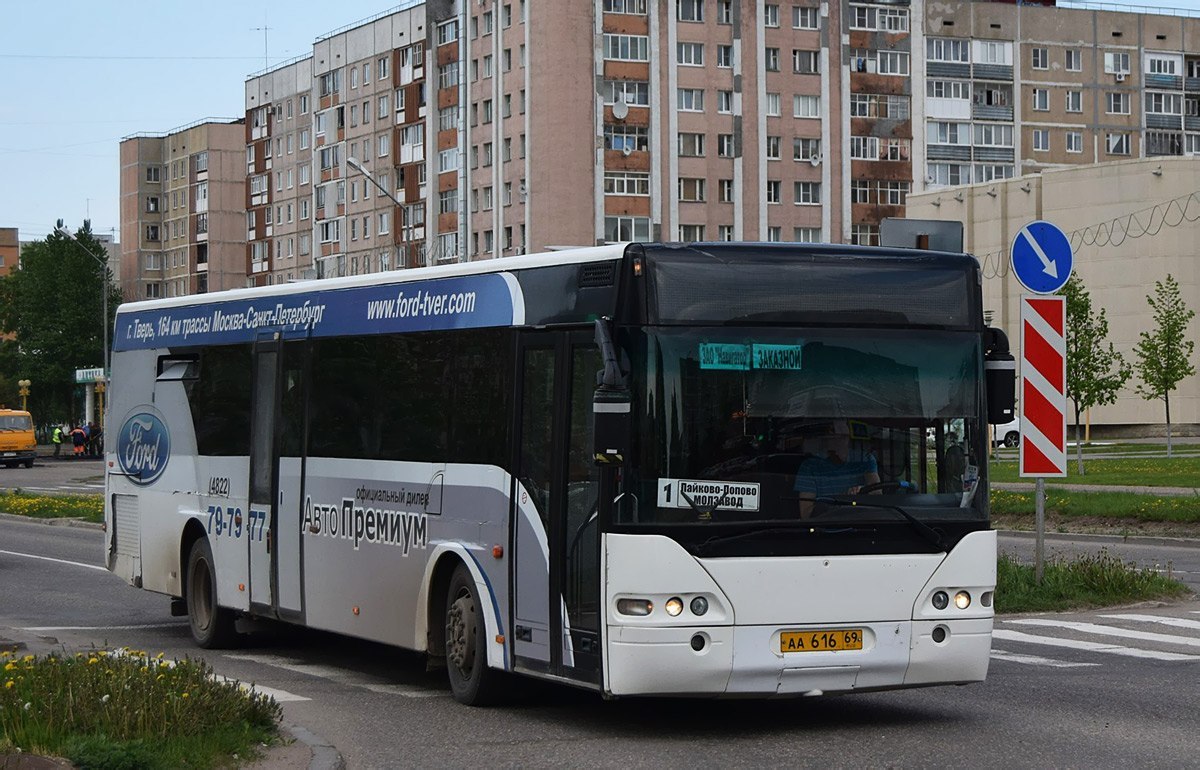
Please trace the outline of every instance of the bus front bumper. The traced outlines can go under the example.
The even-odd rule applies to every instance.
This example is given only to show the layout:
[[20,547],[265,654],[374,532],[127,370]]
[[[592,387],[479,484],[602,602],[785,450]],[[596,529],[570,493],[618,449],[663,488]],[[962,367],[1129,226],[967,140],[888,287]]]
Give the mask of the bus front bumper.
[[612,696],[669,695],[751,697],[798,696],[982,681],[986,677],[993,622],[991,618],[853,624],[862,634],[862,649],[854,649],[782,652],[782,634],[849,630],[844,623],[833,629],[828,626],[774,626],[610,627],[608,637],[608,691]]

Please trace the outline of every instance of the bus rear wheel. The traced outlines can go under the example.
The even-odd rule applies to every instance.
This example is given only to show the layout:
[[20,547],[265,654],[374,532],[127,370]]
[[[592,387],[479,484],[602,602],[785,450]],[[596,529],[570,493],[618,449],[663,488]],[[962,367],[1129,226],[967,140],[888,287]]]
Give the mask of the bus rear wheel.
[[487,705],[497,701],[502,686],[500,672],[490,669],[487,664],[486,631],[483,612],[471,573],[464,564],[459,564],[452,575],[447,592],[445,615],[445,650],[449,681],[453,697],[461,703],[473,706]]
[[238,637],[235,627],[235,617],[232,611],[218,606],[214,564],[211,547],[207,539],[202,537],[194,542],[189,554],[185,594],[192,636],[198,646],[205,649],[219,649],[235,646]]

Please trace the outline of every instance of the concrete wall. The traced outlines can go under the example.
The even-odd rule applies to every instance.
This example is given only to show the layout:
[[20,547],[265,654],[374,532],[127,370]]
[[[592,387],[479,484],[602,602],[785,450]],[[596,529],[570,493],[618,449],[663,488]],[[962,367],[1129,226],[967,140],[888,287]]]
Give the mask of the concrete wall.
[[[983,264],[985,312],[992,312],[992,324],[1006,330],[1018,359],[1020,299],[1023,290],[1009,268],[1009,252],[1013,238],[1024,224],[1040,219],[1054,223],[1072,237],[1076,273],[1082,277],[1095,309],[1106,310],[1111,340],[1131,364],[1140,332],[1153,329],[1152,312],[1145,299],[1169,273],[1179,284],[1184,302],[1200,314],[1200,270],[1197,257],[1200,229],[1200,158],[1153,158],[1056,170],[1005,181],[910,195],[908,217],[963,221],[965,250],[978,256]],[[1163,402],[1144,400],[1135,393],[1136,373],[1114,405],[1092,409],[1091,422],[1098,433],[1111,432],[1161,434],[1164,429]],[[1170,397],[1173,431],[1200,434],[1200,375],[1183,380]],[[1200,338],[1200,319],[1193,319],[1188,331],[1191,339]]]

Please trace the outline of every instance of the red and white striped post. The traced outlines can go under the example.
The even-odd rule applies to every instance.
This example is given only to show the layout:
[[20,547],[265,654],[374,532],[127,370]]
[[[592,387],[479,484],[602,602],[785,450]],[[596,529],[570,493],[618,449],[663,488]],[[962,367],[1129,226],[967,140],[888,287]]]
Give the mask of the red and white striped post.
[[1066,311],[1065,298],[1060,296],[1023,296],[1021,303],[1021,396],[1020,401],[1021,433],[1019,463],[1020,477],[1036,477],[1036,514],[1037,546],[1035,550],[1035,576],[1040,584],[1043,570],[1045,494],[1044,479],[1066,477]]

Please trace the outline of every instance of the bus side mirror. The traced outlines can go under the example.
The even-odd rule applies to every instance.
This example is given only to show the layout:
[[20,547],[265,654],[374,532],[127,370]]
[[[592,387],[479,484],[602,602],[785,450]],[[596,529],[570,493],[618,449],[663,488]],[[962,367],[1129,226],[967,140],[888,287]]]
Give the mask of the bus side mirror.
[[988,422],[992,424],[1004,424],[1014,420],[1015,400],[1015,383],[1016,361],[1009,351],[1007,336],[1000,330],[990,327],[985,330],[984,340],[986,353],[984,362],[986,395]]
[[593,405],[594,429],[594,460],[597,465],[623,465],[629,454],[629,444],[631,429],[631,395],[628,389],[613,389],[598,387],[594,394]]

